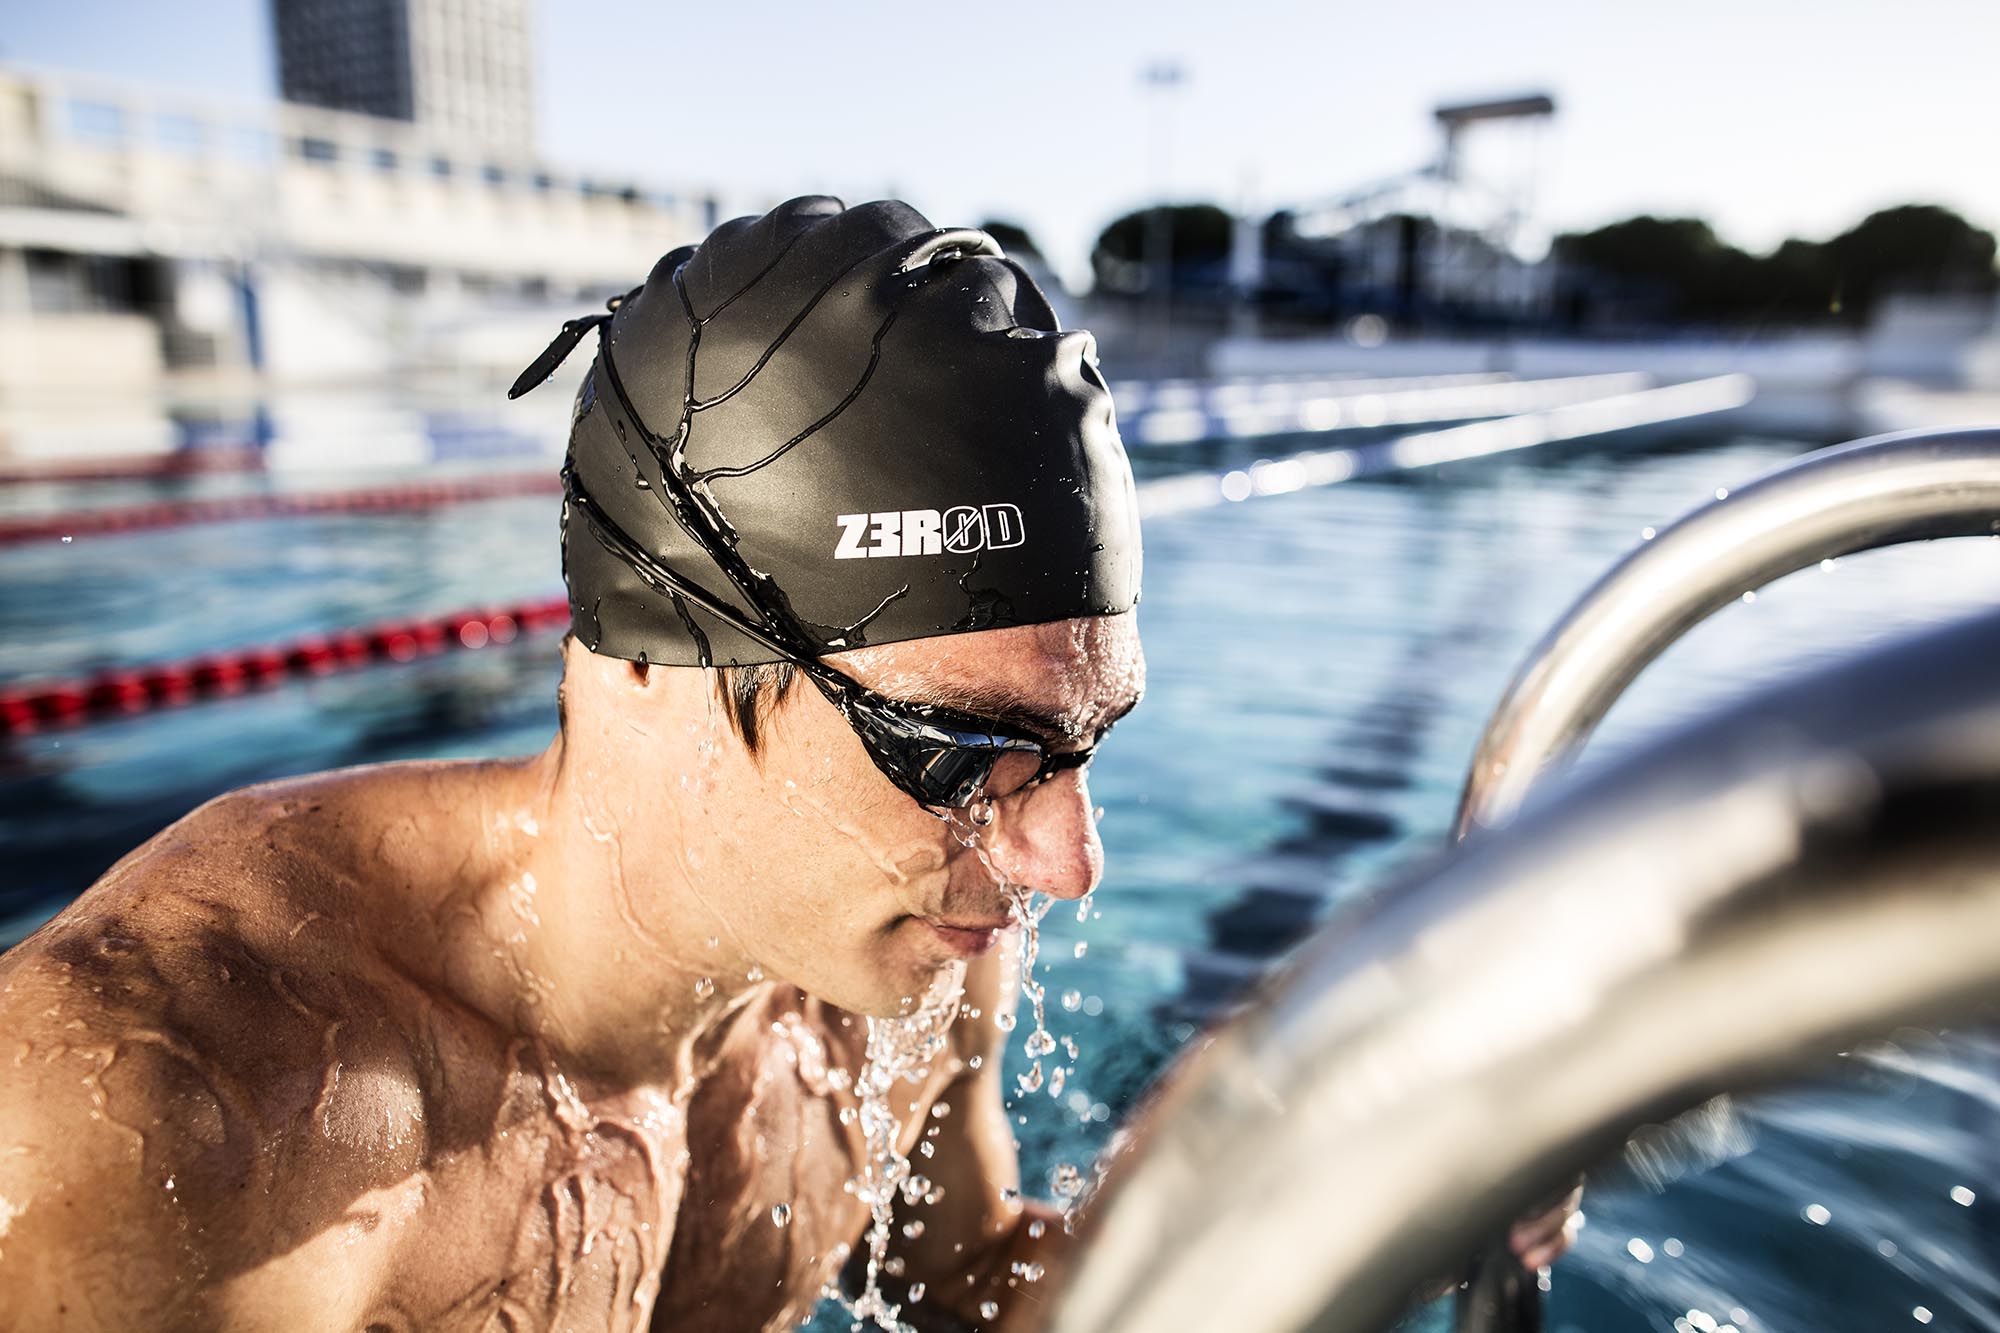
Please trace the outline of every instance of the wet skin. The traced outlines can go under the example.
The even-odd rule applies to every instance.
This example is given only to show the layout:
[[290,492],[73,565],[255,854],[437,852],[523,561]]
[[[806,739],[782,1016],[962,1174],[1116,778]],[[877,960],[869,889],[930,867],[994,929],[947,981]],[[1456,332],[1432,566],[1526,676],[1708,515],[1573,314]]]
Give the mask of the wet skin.
[[[1034,1251],[1025,1223],[1043,1211],[1006,1200],[1019,1175],[998,1086],[1008,951],[1005,880],[1073,899],[1093,888],[1102,862],[1081,770],[1003,801],[977,852],[880,778],[834,710],[803,687],[768,716],[754,757],[727,727],[710,672],[636,667],[568,648],[566,733],[544,755],[521,761],[393,765],[325,774],[232,793],[201,808],[130,855],[0,967],[0,1326],[28,1328],[745,1328],[794,1324],[867,1225],[866,1209],[842,1185],[862,1167],[861,1129],[840,1123],[862,1055],[866,1016],[903,1013],[940,967],[967,959],[965,1009],[925,1083],[899,1085],[903,1148],[943,1191],[915,1242],[897,1239],[907,1278],[926,1281],[925,1313],[971,1321],[988,1298],[1015,1306],[1008,1265]],[[1144,674],[1130,615],[866,649],[835,660],[885,694],[992,705],[997,694],[1085,734],[1131,705]]]
[[[860,1127],[842,1124],[870,1016],[904,1013],[942,966],[965,963],[965,1007],[926,1082],[897,1085],[903,1150],[944,1194],[915,1212],[924,1233],[891,1249],[929,1292],[904,1317],[946,1328],[1031,1317],[1038,1292],[1009,1277],[1013,1262],[1054,1263],[1063,1232],[1042,1206],[1009,1201],[1019,1172],[1001,1097],[999,1011],[1011,1009],[1005,882],[1074,900],[1095,887],[1102,860],[1082,769],[1002,801],[974,851],[882,778],[830,706],[804,686],[766,716],[755,756],[727,726],[711,672],[638,667],[567,648],[565,733],[542,755],[518,761],[386,765],[280,782],[219,797],[142,846],[0,965],[0,1328],[658,1328],[721,1330],[791,1326],[863,1234],[867,1211],[843,1186],[862,1166]],[[882,693],[993,710],[1008,702],[1086,735],[1131,705],[1144,682],[1137,632],[1129,615],[883,646],[833,659]],[[1572,1200],[1516,1233],[1515,1251],[1545,1260],[1562,1251]]]

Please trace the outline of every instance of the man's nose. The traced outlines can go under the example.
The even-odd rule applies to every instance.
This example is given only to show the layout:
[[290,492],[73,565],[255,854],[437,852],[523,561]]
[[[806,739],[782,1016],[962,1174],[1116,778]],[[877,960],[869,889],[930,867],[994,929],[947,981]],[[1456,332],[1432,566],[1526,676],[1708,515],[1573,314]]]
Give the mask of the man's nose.
[[1063,772],[1032,788],[998,801],[997,817],[988,835],[989,853],[996,868],[1013,883],[1060,898],[1077,900],[1093,890],[1101,878],[1103,855],[1084,769]]

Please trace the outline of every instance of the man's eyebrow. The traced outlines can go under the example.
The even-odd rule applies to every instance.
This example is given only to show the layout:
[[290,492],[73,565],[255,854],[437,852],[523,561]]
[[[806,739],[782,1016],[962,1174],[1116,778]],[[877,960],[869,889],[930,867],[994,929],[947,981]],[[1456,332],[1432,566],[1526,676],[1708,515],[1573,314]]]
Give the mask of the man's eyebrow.
[[[990,719],[1051,739],[1073,738],[1087,733],[1072,715],[1046,705],[1004,686],[990,683],[968,683],[924,687],[917,692],[918,701]],[[1133,709],[1140,699],[1135,695],[1106,714],[1096,731],[1107,729]]]

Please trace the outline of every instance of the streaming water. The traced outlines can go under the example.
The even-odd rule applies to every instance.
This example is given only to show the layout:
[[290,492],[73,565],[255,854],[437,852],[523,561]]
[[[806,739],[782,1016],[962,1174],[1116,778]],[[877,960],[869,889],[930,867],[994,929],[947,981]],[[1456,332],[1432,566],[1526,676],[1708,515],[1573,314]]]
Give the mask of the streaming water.
[[888,1301],[881,1290],[880,1276],[891,1269],[887,1253],[895,1203],[899,1193],[909,1204],[938,1202],[943,1193],[915,1172],[898,1146],[902,1125],[890,1099],[898,1083],[921,1083],[946,1047],[948,1030],[959,1009],[965,971],[964,963],[951,963],[937,973],[916,1009],[905,1017],[868,1019],[864,1066],[856,1084],[867,1154],[862,1173],[849,1182],[849,1188],[870,1208],[871,1222],[865,1238],[868,1257],[862,1291],[850,1304],[832,1287],[825,1294],[840,1300],[857,1324],[872,1322],[878,1327],[902,1333],[901,1306]]
[[[1040,898],[1021,886],[1009,885],[1013,915],[1022,930],[1017,990],[1029,1001],[1034,1025],[1022,1044],[1030,1065],[1016,1078],[1016,1087],[1024,1097],[1045,1090],[1051,1098],[1060,1101],[1081,1052],[1076,1042],[1067,1034],[1058,1041],[1048,1030],[1046,1018],[1046,988],[1034,973],[1040,957],[1040,925],[1055,902],[1050,898]],[[1065,1215],[1065,1227],[1084,1193],[1082,1173],[1065,1161],[1056,1165],[1050,1177],[1058,1205]],[[1070,990],[1063,997],[1064,1008],[1073,1012],[1082,1006],[1081,994]],[[1004,1032],[1013,1030],[1014,1014],[996,1014],[996,1023]],[[1089,894],[1079,901],[1079,920],[1086,920],[1091,911]],[[1045,1072],[1043,1060],[1060,1049],[1068,1062],[1051,1062]],[[1041,1277],[1038,1269],[1027,1281]]]

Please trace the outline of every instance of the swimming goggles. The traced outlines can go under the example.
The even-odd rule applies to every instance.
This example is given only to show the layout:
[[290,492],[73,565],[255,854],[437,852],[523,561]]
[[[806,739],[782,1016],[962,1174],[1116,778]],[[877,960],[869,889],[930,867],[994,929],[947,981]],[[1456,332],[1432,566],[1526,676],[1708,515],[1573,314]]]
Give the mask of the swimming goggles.
[[995,720],[942,706],[894,700],[791,645],[711,593],[662,564],[620,529],[591,498],[572,468],[563,471],[566,501],[584,518],[594,538],[658,592],[690,603],[790,662],[814,684],[854,730],[875,765],[896,786],[922,805],[942,810],[959,809],[1022,792],[1062,772],[1087,765],[1110,725],[1075,743],[1057,741]]

